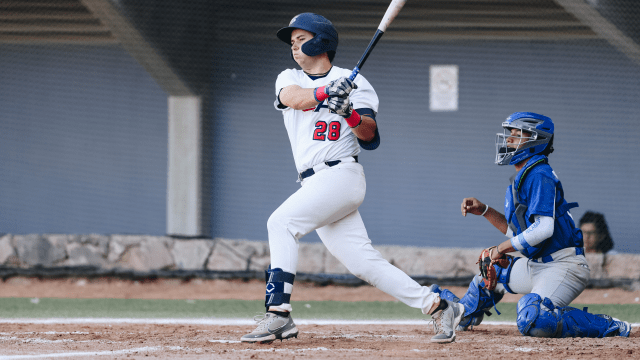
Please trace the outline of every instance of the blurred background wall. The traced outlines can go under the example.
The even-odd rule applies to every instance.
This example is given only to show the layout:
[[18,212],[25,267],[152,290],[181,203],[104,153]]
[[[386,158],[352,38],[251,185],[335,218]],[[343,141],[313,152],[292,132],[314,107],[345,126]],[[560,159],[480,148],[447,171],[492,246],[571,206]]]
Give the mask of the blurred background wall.
[[[319,12],[334,22],[341,39],[334,65],[352,69],[376,29],[389,1],[172,1],[52,0],[46,1],[10,0],[0,3],[0,233],[135,234],[266,240],[266,219],[299,185],[288,138],[280,113],[273,108],[275,79],[282,70],[296,67],[286,46],[274,34],[300,12]],[[408,1],[361,71],[380,95],[378,120],[382,141],[379,149],[359,155],[367,176],[367,196],[360,210],[373,243],[388,245],[482,247],[503,239],[484,219],[460,215],[461,198],[474,196],[501,211],[512,167],[494,166],[495,137],[504,118],[514,111],[535,111],[551,117],[556,124],[555,150],[549,161],[562,182],[567,200],[581,203],[572,213],[576,222],[587,209],[605,213],[617,251],[640,253],[639,233],[640,122],[640,4],[630,0]],[[168,219],[180,220],[180,212],[166,202],[176,185],[168,184],[170,148],[168,101],[172,96],[195,96],[203,101],[198,124],[202,142],[194,175],[199,178],[196,233],[171,232]],[[458,68],[457,109],[450,111],[430,110],[430,66],[451,65]],[[313,233],[302,241],[320,241]]]

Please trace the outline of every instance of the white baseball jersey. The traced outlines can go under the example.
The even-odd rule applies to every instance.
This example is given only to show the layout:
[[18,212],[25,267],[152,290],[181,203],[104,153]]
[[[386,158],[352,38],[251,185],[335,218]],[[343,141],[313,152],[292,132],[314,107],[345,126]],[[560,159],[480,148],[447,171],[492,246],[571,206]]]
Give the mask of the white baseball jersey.
[[[337,160],[345,157],[359,155],[360,147],[355,136],[344,118],[329,111],[327,105],[328,99],[314,107],[304,110],[295,110],[288,107],[284,109],[278,108],[279,102],[276,98],[275,107],[283,113],[284,121],[290,141],[296,166],[298,173],[326,161]],[[334,66],[326,76],[313,80],[301,70],[293,69],[288,69],[279,74],[275,88],[277,97],[283,88],[294,84],[304,88],[314,88],[326,85],[330,82],[341,77],[348,77],[352,71]],[[349,97],[354,109],[368,108],[377,113],[379,102],[376,92],[364,76],[359,74],[354,81],[358,87],[350,93]]]

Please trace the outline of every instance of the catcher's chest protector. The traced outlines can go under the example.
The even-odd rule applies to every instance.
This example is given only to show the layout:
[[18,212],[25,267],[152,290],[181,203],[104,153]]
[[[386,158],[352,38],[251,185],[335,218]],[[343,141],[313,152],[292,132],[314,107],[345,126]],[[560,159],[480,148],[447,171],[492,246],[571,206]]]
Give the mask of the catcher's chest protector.
[[516,181],[518,173],[514,174],[510,179],[511,183],[512,205],[515,209],[514,214],[510,219],[509,224],[509,228],[512,230],[513,234],[519,234],[528,228],[525,217],[528,206],[519,202],[518,191],[521,184],[523,184],[526,176],[532,168],[541,163],[547,163],[547,158],[541,159],[527,166],[522,173],[517,184]]

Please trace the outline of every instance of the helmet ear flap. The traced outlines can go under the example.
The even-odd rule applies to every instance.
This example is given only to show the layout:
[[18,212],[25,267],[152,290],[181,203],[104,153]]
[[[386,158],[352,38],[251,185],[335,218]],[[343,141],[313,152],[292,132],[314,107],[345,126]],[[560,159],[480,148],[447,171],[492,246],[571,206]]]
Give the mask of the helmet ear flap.
[[[335,42],[322,33],[318,33],[313,38],[302,45],[301,49],[303,53],[309,56],[316,56],[324,53],[332,52],[335,57]],[[329,58],[332,60],[332,57]]]

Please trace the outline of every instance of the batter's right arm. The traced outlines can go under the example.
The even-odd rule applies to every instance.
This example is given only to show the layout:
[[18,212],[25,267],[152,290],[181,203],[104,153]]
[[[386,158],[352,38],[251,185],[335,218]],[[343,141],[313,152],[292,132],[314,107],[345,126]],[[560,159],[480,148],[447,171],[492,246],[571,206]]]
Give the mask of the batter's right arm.
[[280,102],[286,106],[295,110],[303,110],[311,108],[316,107],[318,103],[315,99],[314,94],[314,89],[309,88],[305,89],[297,85],[289,85],[281,90],[279,97]]
[[290,108],[297,110],[305,110],[315,106],[330,97],[348,97],[350,92],[355,89],[357,89],[357,85],[352,81],[345,77],[341,77],[324,86],[313,89],[304,89],[297,85],[290,85],[282,89],[279,95],[280,102]]
[[506,219],[504,215],[496,210],[481,202],[475,198],[472,197],[463,199],[461,206],[462,215],[465,216],[469,213],[476,215],[481,215],[485,217],[491,224],[504,234],[506,234],[508,229],[508,224]]

